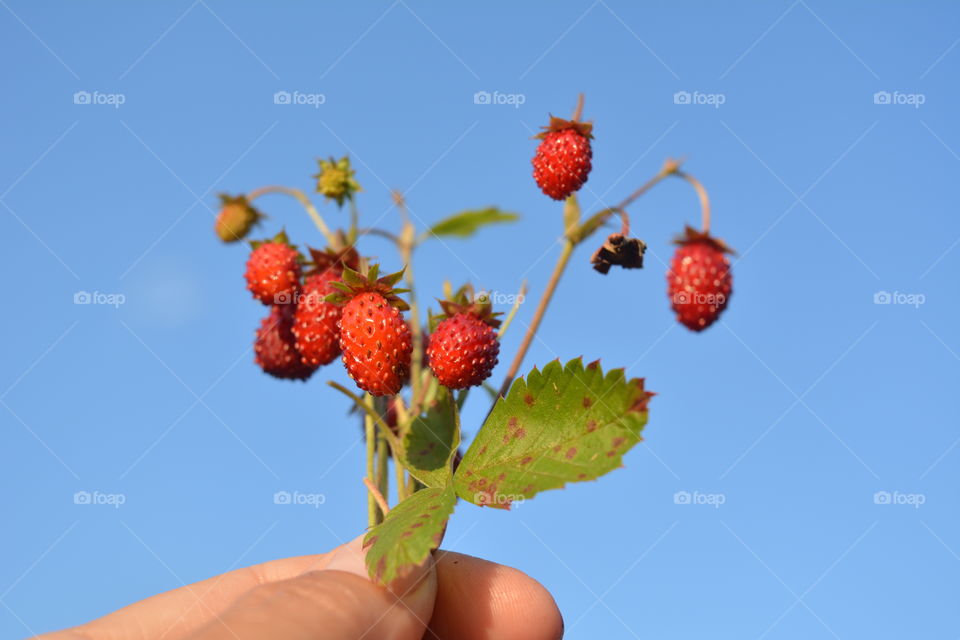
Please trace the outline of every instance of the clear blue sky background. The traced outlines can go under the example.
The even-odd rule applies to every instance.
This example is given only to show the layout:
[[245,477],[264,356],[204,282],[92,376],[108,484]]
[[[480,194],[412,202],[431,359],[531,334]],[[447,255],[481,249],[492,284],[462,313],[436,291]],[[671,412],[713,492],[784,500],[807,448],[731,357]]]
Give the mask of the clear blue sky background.
[[[674,324],[663,278],[672,235],[699,217],[694,193],[679,180],[663,184],[632,208],[635,230],[650,245],[646,270],[599,276],[588,268],[589,247],[580,249],[528,359],[528,366],[584,355],[644,377],[656,392],[645,442],[603,480],[548,493],[507,513],[460,504],[444,545],[518,567],[544,583],[557,597],[571,638],[956,638],[960,633],[960,520],[957,386],[959,375],[957,178],[960,172],[958,9],[951,3],[781,1],[717,3],[542,2],[459,5],[400,0],[394,3],[48,2],[2,0],[0,40],[4,43],[0,219],[5,306],[0,374],[0,477],[3,489],[0,637],[16,637],[85,621],[143,597],[243,565],[326,549],[361,532],[365,518],[358,428],[324,379],[346,380],[336,365],[304,384],[274,381],[254,367],[249,346],[264,309],[243,289],[244,247],[221,247],[211,232],[217,191],[241,192],[272,182],[310,189],[317,156],[352,154],[365,190],[359,201],[366,220],[397,229],[387,187],[405,190],[416,219],[428,224],[464,207],[498,204],[524,215],[519,225],[488,229],[474,241],[425,245],[415,264],[425,298],[438,294],[444,277],[511,294],[524,278],[539,295],[558,251],[559,207],[539,192],[530,176],[531,134],[551,113],[568,114],[580,90],[596,127],[594,170],[581,200],[590,211],[619,199],[655,172],[665,157],[682,155],[713,196],[715,231],[741,252],[734,265],[735,293],[722,322],[698,336]],[[321,243],[297,204],[274,195],[262,207],[298,241]],[[273,504],[278,490],[324,494],[320,508]],[[326,96],[321,107],[273,104],[280,90]],[[474,104],[477,91],[523,94],[520,107]],[[123,306],[73,304],[78,291],[124,295]],[[73,504],[78,491],[124,495],[123,506]],[[123,94],[123,105],[74,104],[76,91]],[[674,103],[677,91],[723,96],[723,105]],[[464,414],[465,429],[474,432],[487,407],[477,393]],[[880,291],[923,296],[923,304],[874,304]],[[372,238],[363,249],[398,267],[387,243]],[[680,491],[723,505],[674,503]],[[905,100],[924,104],[875,104],[881,90]],[[502,348],[511,354],[522,332],[513,329]],[[875,493],[916,504],[876,504]],[[533,314],[529,303],[520,309],[518,330]]]

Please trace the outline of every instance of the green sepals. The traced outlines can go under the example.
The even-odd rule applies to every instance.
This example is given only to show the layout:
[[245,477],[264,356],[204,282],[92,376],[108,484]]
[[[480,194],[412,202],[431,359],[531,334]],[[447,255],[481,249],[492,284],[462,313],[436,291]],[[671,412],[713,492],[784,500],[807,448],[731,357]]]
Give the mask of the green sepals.
[[217,235],[223,242],[228,243],[238,242],[246,237],[254,227],[256,227],[265,216],[252,205],[244,194],[233,197],[223,192],[219,196],[221,203],[221,209],[216,218],[214,227]]
[[371,529],[364,539],[364,548],[367,552],[365,561],[370,578],[378,584],[389,586],[408,577],[428,560],[429,556],[441,544],[448,520],[456,505],[456,496],[452,484],[441,487],[429,487],[418,491],[395,506],[387,514],[383,522]]
[[352,200],[355,193],[363,190],[354,177],[356,171],[351,168],[349,157],[345,156],[337,161],[332,157],[328,160],[318,160],[320,167],[319,173],[314,176],[317,180],[317,191],[329,199],[336,200],[338,207],[342,207],[345,200]]
[[274,237],[263,240],[256,240],[250,241],[250,246],[255,249],[264,244],[270,243],[285,244],[294,249],[297,249],[296,245],[291,244],[287,235],[285,229],[281,229]]
[[338,291],[323,298],[326,302],[339,305],[345,304],[357,295],[364,292],[371,292],[381,294],[390,305],[402,311],[409,310],[409,305],[399,297],[399,294],[409,292],[409,289],[395,288],[394,285],[402,279],[405,269],[379,278],[379,265],[375,264],[361,271],[357,271],[349,267],[344,266],[340,282],[331,282],[330,286]]
[[460,442],[459,416],[451,393],[432,379],[430,384],[437,384],[438,390],[435,399],[423,414],[413,418],[403,442],[404,465],[413,476],[427,487],[444,487],[450,484],[452,476],[452,462]]
[[431,331],[435,330],[434,322],[438,323],[457,314],[463,313],[472,315],[496,329],[500,326],[501,322],[497,317],[503,314],[499,312],[494,313],[489,294],[485,291],[475,292],[473,286],[468,283],[460,288],[448,300],[437,300],[444,313],[437,315],[431,314],[429,318]]
[[439,237],[446,236],[469,237],[485,226],[498,223],[513,222],[519,219],[519,215],[511,212],[505,212],[496,207],[488,207],[483,209],[465,210],[444,219],[434,225],[420,236],[420,242],[435,235]]
[[454,477],[454,485],[460,497],[475,504],[508,509],[511,503],[531,498],[541,491],[563,487],[568,482],[591,480],[619,467],[624,454],[639,442],[648,417],[648,402],[653,394],[645,390],[643,379],[626,379],[621,368],[604,373],[597,362],[585,366],[579,357],[563,366],[557,361],[549,363],[542,372],[534,368],[526,378],[515,381],[506,397],[499,399],[463,458]]

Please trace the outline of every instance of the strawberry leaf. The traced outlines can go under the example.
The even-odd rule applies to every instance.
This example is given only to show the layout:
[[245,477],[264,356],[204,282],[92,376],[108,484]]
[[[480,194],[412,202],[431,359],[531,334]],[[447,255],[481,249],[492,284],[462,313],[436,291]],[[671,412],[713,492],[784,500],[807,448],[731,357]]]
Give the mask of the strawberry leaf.
[[466,210],[440,221],[422,235],[421,240],[434,236],[446,236],[469,237],[485,226],[498,223],[518,221],[519,217],[516,213],[505,212],[495,207],[489,207],[484,209]]
[[391,509],[382,523],[373,528],[364,538],[364,547],[367,551],[366,566],[371,579],[383,585],[390,585],[395,581],[403,578],[427,560],[430,553],[440,545],[445,531],[446,524],[455,507],[456,495],[451,484],[443,488],[428,488],[418,491]]
[[414,419],[404,440],[404,464],[414,477],[428,487],[444,487],[450,484],[452,474],[451,461],[459,445],[459,419],[450,392],[441,387],[438,399],[426,412]]
[[563,487],[566,483],[594,479],[619,467],[624,453],[641,440],[641,432],[647,421],[647,403],[652,394],[644,390],[643,379],[626,380],[622,368],[604,374],[597,362],[584,367],[581,359],[575,359],[563,366],[556,360],[540,371],[535,368],[527,377],[516,381],[505,398],[499,399],[460,464],[453,480],[458,496],[474,504],[505,508],[515,501],[531,498],[541,491]]

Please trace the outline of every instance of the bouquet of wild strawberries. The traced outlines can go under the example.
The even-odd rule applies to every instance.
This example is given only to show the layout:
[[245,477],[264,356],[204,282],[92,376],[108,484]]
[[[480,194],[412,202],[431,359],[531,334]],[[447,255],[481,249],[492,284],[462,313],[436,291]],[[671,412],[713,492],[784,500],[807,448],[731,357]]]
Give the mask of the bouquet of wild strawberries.
[[[327,241],[327,248],[300,253],[283,231],[269,240],[253,242],[246,272],[248,289],[271,310],[256,333],[255,361],[265,372],[277,378],[304,380],[339,357],[363,395],[330,381],[363,415],[370,530],[365,539],[370,577],[387,586],[424,562],[439,545],[458,497],[476,505],[502,508],[567,483],[596,478],[620,466],[623,454],[641,440],[651,396],[642,379],[627,379],[620,368],[604,372],[597,362],[553,362],[517,380],[517,373],[574,249],[616,216],[622,224],[590,258],[594,268],[604,275],[614,266],[630,269],[642,268],[645,244],[630,234],[627,206],[669,175],[688,180],[701,200],[702,229],[685,228],[668,273],[668,292],[679,321],[695,332],[710,326],[727,305],[732,289],[728,246],[709,234],[709,203],[703,186],[669,159],[658,174],[618,204],[583,219],[575,194],[586,181],[592,166],[592,123],[581,121],[582,96],[570,121],[551,116],[533,159],[534,178],[544,194],[563,203],[563,250],[499,390],[485,382],[498,362],[500,340],[524,299],[525,285],[502,321],[485,292],[445,285],[444,300],[423,319],[414,288],[412,258],[417,245],[434,236],[469,236],[485,225],[515,220],[517,216],[494,208],[465,211],[444,220],[418,236],[399,193],[394,198],[403,220],[399,236],[379,228],[361,229],[354,195],[361,190],[348,159],[321,160],[316,189],[328,199],[350,207],[350,225],[346,231],[331,231],[307,196],[297,189],[270,186],[236,197],[225,196],[214,230],[225,243],[242,240],[264,217],[252,203],[266,193],[284,193],[299,199]],[[462,455],[459,413],[472,387],[485,386],[494,403],[474,440]],[[385,276],[357,251],[357,241],[369,233],[383,236],[396,243],[404,269]],[[391,508],[387,502],[391,459],[399,502]]]

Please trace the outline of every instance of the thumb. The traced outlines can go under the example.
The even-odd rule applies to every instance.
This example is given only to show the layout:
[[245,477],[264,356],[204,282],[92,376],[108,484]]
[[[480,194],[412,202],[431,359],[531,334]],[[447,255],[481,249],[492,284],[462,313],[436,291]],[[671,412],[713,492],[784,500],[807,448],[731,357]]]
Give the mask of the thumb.
[[293,578],[256,587],[240,598],[221,614],[193,636],[194,640],[306,640],[321,637],[333,640],[378,640],[383,639],[412,640],[421,638],[432,614],[437,588],[437,582],[432,557],[408,579],[388,590],[372,583],[367,576],[361,536],[339,549],[324,570],[307,572]]

